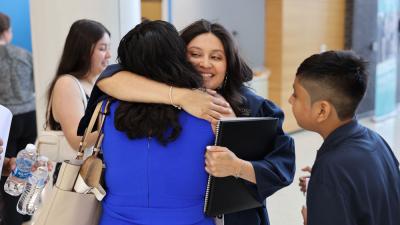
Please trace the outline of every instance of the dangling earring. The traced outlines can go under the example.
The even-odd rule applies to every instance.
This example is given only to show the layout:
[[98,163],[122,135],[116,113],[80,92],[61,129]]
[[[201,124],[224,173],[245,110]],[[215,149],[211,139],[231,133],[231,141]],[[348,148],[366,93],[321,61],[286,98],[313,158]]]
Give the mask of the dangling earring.
[[225,89],[227,82],[228,78],[228,74],[226,74],[224,80],[223,84],[222,89]]

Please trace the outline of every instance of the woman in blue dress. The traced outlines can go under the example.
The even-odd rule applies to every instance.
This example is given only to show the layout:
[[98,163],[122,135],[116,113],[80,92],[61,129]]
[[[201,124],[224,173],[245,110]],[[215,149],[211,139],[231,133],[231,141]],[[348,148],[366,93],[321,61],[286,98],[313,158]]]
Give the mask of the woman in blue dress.
[[[102,146],[106,166],[105,175],[107,195],[103,202],[103,212],[100,225],[210,225],[214,224],[212,219],[203,215],[204,199],[207,180],[207,174],[204,168],[204,157],[206,146],[212,144],[214,136],[209,122],[192,116],[171,105],[159,104],[133,103],[116,100],[110,104],[110,113],[106,118],[104,126],[104,140]],[[175,28],[169,23],[161,21],[146,21],[138,25],[124,36],[120,43],[118,50],[118,62],[124,69],[146,77],[175,87],[186,88],[199,88],[202,84],[202,79],[191,64],[186,60],[186,48]],[[172,95],[170,91],[171,102],[173,102]]]

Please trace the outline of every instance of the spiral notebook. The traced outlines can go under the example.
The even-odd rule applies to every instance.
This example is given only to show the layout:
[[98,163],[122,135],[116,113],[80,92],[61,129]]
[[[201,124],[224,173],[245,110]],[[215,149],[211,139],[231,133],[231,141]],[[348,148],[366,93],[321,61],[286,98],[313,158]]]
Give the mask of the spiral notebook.
[[[263,159],[273,148],[273,145],[277,135],[278,119],[269,117],[245,117],[241,118],[232,118],[220,120],[217,125],[216,134],[215,145],[227,147],[237,156],[242,159],[250,161]],[[209,176],[208,181],[205,199],[204,211],[207,216],[216,216],[224,214],[231,213],[262,206],[262,202],[256,199],[257,193],[246,184],[246,181],[231,176],[222,178],[218,177]]]

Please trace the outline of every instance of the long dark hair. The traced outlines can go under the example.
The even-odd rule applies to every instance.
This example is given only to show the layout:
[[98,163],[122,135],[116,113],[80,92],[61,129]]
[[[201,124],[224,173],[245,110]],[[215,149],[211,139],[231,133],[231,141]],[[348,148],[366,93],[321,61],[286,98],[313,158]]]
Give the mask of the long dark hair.
[[[47,96],[48,104],[51,104],[50,99],[56,82],[61,75],[69,74],[79,79],[83,78],[90,70],[91,63],[91,59],[96,43],[106,34],[110,35],[109,30],[102,24],[96,21],[86,19],[82,19],[74,22],[71,27],[67,36],[62,55],[56,74],[51,83],[47,92]],[[48,124],[52,129],[56,129],[57,123],[54,119],[51,112],[47,116],[47,112],[45,117],[49,116]]]
[[[160,82],[177,87],[190,88],[196,88],[200,87],[202,83],[202,79],[191,64],[187,61],[186,54],[186,47],[174,26],[164,21],[143,21],[123,37],[118,48],[118,60],[120,64],[124,69],[151,79]],[[154,104],[122,102],[122,100],[115,113],[115,127],[119,130],[125,132],[129,138],[155,137],[161,144],[165,145],[169,142],[175,140],[179,135],[182,129],[178,119],[179,111],[172,106],[161,104]]]
[[217,23],[212,23],[203,19],[193,23],[181,31],[181,36],[187,46],[196,36],[206,33],[212,33],[222,42],[227,60],[226,81],[220,90],[217,90],[229,103],[237,116],[245,116],[249,114],[245,104],[245,99],[240,90],[244,86],[244,82],[250,81],[253,77],[253,73],[250,68],[240,56],[238,52],[238,49],[230,33],[221,25]]

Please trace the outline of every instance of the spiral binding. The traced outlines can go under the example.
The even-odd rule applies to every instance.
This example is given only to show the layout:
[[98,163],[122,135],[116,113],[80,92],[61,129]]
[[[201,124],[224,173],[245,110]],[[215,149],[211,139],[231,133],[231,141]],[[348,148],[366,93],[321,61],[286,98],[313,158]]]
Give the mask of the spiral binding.
[[[212,176],[210,175],[209,174],[208,178],[206,190],[205,198],[204,211],[205,214],[207,209],[208,204],[210,188],[211,186],[211,180]],[[216,136],[215,140],[214,145],[217,145],[220,129],[220,122],[219,120],[216,126]]]

